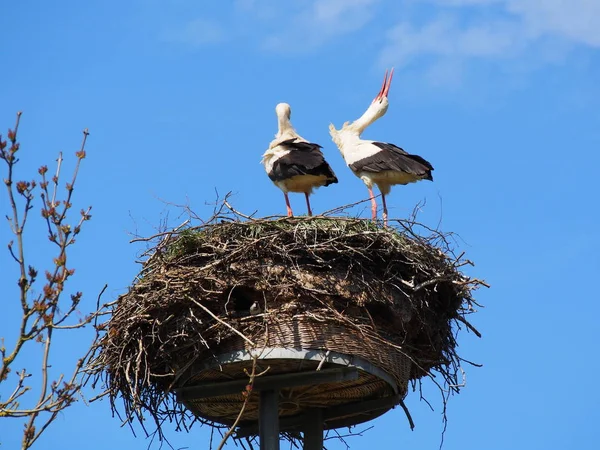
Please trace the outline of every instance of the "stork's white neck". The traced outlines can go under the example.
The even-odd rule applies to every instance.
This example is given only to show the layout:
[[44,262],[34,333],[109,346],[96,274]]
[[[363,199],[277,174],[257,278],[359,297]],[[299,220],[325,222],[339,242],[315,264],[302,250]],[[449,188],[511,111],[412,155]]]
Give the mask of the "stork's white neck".
[[377,114],[378,110],[375,106],[375,104],[371,104],[371,106],[364,112],[362,116],[355,120],[349,127],[359,136],[363,133],[366,128],[374,122],[378,118]]
[[290,120],[287,117],[283,116],[278,116],[278,131],[276,137],[280,137],[286,134],[295,134],[295,131],[292,125]]
[[359,136],[363,133],[365,129],[379,118],[383,116],[386,112],[389,104],[386,97],[381,101],[376,101],[371,104],[363,114],[363,115],[354,121],[349,127],[353,131]]
[[273,141],[270,142],[269,149],[276,148],[282,142],[287,140],[296,138],[296,139],[301,141],[305,141],[296,131],[291,123],[290,118],[286,115],[282,115],[278,114],[278,130]]

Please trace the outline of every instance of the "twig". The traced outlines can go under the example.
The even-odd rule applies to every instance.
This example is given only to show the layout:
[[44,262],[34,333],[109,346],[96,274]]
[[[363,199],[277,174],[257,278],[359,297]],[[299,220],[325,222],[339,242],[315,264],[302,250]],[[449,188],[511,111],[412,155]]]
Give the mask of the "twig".
[[411,430],[414,430],[415,426],[414,422],[410,413],[402,398],[400,398],[399,403],[402,408],[404,411],[407,418],[408,419]]
[[481,333],[466,320],[466,319],[459,315],[458,315],[454,318],[457,320],[462,323],[478,337],[480,338],[482,337]]
[[63,159],[62,152],[59,152],[59,155],[57,161],[57,167],[55,175],[53,179],[54,187],[51,203],[52,207],[56,207],[56,196],[58,189],[58,181],[60,177],[60,173]]
[[243,334],[237,330],[229,324],[218,317],[207,308],[189,296],[186,295],[186,298],[191,301],[210,315],[214,319],[231,330],[238,335],[253,347],[256,347],[256,344],[249,339]]
[[326,441],[330,439],[337,439],[351,437],[363,436],[364,433],[374,428],[374,426],[370,426],[357,432],[353,432],[344,434],[340,434],[339,431],[337,435],[332,437],[327,436],[323,439]]
[[225,197],[223,201],[223,203],[230,211],[239,216],[249,220],[254,220],[253,216],[255,215],[257,211],[256,211],[250,215],[246,215],[238,211],[232,207],[228,201],[228,197],[230,196],[231,192],[229,192]]
[[[370,202],[370,198],[367,198],[362,200],[334,208],[326,211],[314,217],[324,216],[328,216],[332,214],[341,212],[363,203]],[[381,196],[381,194],[378,194],[373,197],[377,198]]]
[[330,354],[330,350],[327,350],[323,358],[322,359],[319,363],[318,368],[317,366],[316,371],[320,371],[325,362],[329,356]]
[[147,242],[152,241],[158,237],[165,236],[171,236],[175,234],[182,228],[190,223],[190,219],[186,219],[183,223],[171,230],[155,234],[151,236],[147,237],[141,237],[135,238],[130,240],[129,243],[142,242]]

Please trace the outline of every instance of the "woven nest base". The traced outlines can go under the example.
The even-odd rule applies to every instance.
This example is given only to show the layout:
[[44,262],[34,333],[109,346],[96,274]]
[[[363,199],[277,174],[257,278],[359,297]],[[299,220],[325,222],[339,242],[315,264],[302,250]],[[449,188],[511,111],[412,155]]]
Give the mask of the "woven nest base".
[[[410,378],[412,363],[400,348],[394,349],[377,334],[366,328],[355,327],[341,322],[319,320],[318,317],[303,314],[293,315],[286,315],[282,313],[277,315],[265,314],[253,318],[252,322],[243,321],[253,326],[239,326],[247,337],[255,343],[254,349],[259,350],[266,347],[300,349],[327,350],[343,354],[353,355],[367,361],[390,375],[394,380],[400,391],[404,391]],[[252,346],[239,336],[235,335],[198,357],[199,364],[204,365],[211,362],[212,355],[234,352],[240,350],[253,350]]]
[[[280,416],[300,414],[312,408],[324,408],[374,399],[406,394],[412,363],[401,351],[394,351],[374,333],[342,323],[324,322],[307,315],[282,315],[277,316],[266,313],[252,319],[261,326],[243,328],[247,337],[255,343],[254,347],[237,335],[215,347],[218,355],[229,354],[229,358],[211,356],[208,352],[198,358],[198,362],[189,369],[189,373],[181,377],[177,387],[181,387],[211,382],[247,379],[252,367],[252,361],[239,361],[245,351],[253,350],[258,359],[257,374],[268,368],[268,375],[303,372],[316,370],[326,351],[338,355],[349,355],[343,363],[333,364],[333,358],[327,358],[322,367],[357,366],[366,370],[360,370],[358,380],[310,386],[305,386],[282,390],[280,394]],[[240,391],[238,394],[186,402],[186,406],[196,415],[226,425],[232,423],[238,415],[245,398]],[[241,417],[242,421],[250,422],[258,420],[258,396],[253,396]],[[344,423],[348,425],[369,420],[363,413],[345,417]],[[274,355],[287,353],[293,354],[294,358],[273,359]],[[339,420],[329,424],[337,428]],[[301,350],[313,350],[312,359],[310,353]],[[295,353],[286,349],[297,349]]]

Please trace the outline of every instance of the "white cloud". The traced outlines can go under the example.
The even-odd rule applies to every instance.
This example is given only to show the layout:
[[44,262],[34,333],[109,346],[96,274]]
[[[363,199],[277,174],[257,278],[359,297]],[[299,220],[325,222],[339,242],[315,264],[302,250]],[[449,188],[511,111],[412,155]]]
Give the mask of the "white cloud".
[[372,20],[376,12],[375,6],[380,0],[235,0],[230,16],[223,19],[222,24],[202,18],[191,21],[178,30],[171,30],[163,35],[167,40],[199,46],[223,41],[227,38],[235,39],[256,38],[261,42],[263,49],[284,53],[298,53],[310,51],[325,45],[340,36],[349,34],[359,30]]
[[413,2],[418,3],[434,3],[441,6],[447,6],[451,7],[458,6],[470,6],[487,5],[497,3],[501,3],[506,0],[412,0]]
[[596,0],[406,0],[406,4],[414,6],[421,4],[430,4],[451,10],[459,10],[465,7],[479,8],[483,12],[493,6],[497,7],[501,10],[510,15],[515,23],[519,23],[530,36],[540,36],[546,34],[558,35],[575,42],[593,46],[600,46],[600,1]]
[[391,61],[393,60],[400,65],[409,63],[415,57],[426,55],[436,55],[455,58],[476,57],[504,57],[516,52],[520,45],[522,38],[519,28],[507,22],[483,23],[464,28],[453,17],[443,16],[420,27],[414,26],[407,22],[400,23],[388,31],[388,44],[382,54],[382,59]]
[[[444,77],[444,72],[454,84],[463,66],[471,61],[484,61],[505,65],[507,61],[526,60],[530,66],[560,61],[568,54],[568,50],[577,45],[600,47],[600,1],[596,0],[406,0],[405,5],[414,8],[427,5],[436,7],[434,18],[417,26],[413,21],[405,19],[388,30],[384,47],[380,54],[380,65],[419,66],[425,73],[427,78],[440,82]],[[464,14],[465,8],[469,8],[469,14]]]
[[294,1],[284,2],[277,0],[236,0],[234,4],[234,11],[247,19],[249,15],[261,21],[274,21],[285,17],[285,13],[289,12],[289,8],[294,5]]
[[[492,70],[512,68],[521,72],[550,63],[560,63],[578,46],[600,48],[600,0],[400,0],[395,4],[376,0],[235,0],[228,16],[224,16],[220,23],[204,18],[197,19],[164,35],[167,40],[197,47],[237,39],[250,39],[266,50],[282,53],[308,53],[340,40],[349,41],[355,37],[367,38],[365,48],[373,41],[378,45],[376,56],[381,66],[398,66],[421,72],[432,84],[442,84],[446,79],[451,84],[460,83],[461,76],[473,61],[485,62]],[[390,25],[391,14],[397,14],[400,20],[395,24]],[[376,19],[377,25],[366,29]]]
[[245,11],[251,10],[255,8],[257,3],[257,0],[236,0],[234,3],[235,8]]
[[266,49],[284,52],[292,52],[313,50],[340,36],[358,31],[371,21],[375,15],[375,5],[381,0],[314,0],[309,3],[302,3],[306,5],[294,15],[286,17],[287,22],[280,32],[276,32],[266,38],[263,45]]
[[319,22],[339,22],[346,14],[351,13],[368,12],[368,8],[374,4],[378,0],[316,0],[312,7],[315,20]]
[[560,36],[573,42],[595,47],[600,47],[600,0],[507,0],[507,10],[516,15],[521,16],[524,26],[532,33],[539,35],[551,34]]
[[470,59],[484,59],[505,60],[516,55],[522,51],[524,40],[521,29],[512,23],[504,21],[477,24],[464,28],[459,21],[451,16],[442,16],[420,27],[405,23],[398,24],[388,32],[386,45],[380,55],[381,66],[393,65],[400,68],[416,63],[422,70],[427,81],[434,85],[459,85],[464,69],[464,63]]
[[218,22],[203,18],[199,18],[191,21],[179,29],[172,29],[163,33],[164,40],[172,42],[182,43],[196,47],[223,42],[227,36],[223,27]]

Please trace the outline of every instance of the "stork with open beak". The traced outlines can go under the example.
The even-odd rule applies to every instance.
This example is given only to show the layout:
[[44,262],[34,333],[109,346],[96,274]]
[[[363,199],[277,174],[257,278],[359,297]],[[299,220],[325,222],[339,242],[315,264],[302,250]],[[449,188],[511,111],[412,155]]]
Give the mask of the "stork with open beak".
[[321,152],[321,146],[307,141],[297,134],[291,123],[291,106],[286,103],[280,103],[275,107],[278,120],[278,131],[268,149],[263,155],[262,162],[269,177],[275,185],[283,191],[287,209],[287,216],[293,216],[288,196],[288,192],[304,193],[308,210],[308,216],[312,215],[309,197],[314,188],[339,182],[337,178]]
[[330,135],[339,149],[346,163],[356,176],[362,179],[368,189],[371,203],[373,221],[377,220],[377,205],[372,188],[376,183],[382,195],[383,215],[384,225],[387,225],[388,214],[385,196],[389,194],[392,185],[401,184],[403,185],[421,180],[433,180],[431,173],[434,169],[430,163],[420,156],[407,153],[401,148],[393,144],[361,139],[361,135],[367,127],[385,114],[389,105],[388,96],[393,74],[393,68],[388,76],[387,69],[381,89],[369,107],[360,118],[351,123],[345,122],[340,130],[336,130],[333,124],[329,125]]

